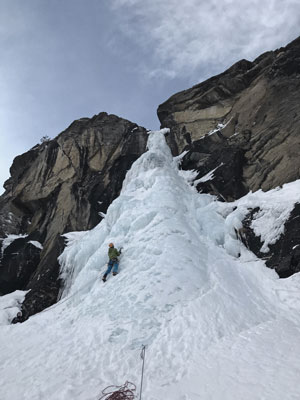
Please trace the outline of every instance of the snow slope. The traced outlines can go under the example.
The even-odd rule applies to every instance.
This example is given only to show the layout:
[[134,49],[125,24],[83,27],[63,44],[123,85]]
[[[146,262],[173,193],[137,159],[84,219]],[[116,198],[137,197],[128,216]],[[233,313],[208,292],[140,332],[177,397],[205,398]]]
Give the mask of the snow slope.
[[[170,399],[175,400],[251,400],[295,400],[300,398],[298,379],[300,375],[300,330],[299,301],[300,276],[295,275],[285,280],[279,280],[275,272],[268,269],[235,238],[235,228],[239,227],[243,212],[230,205],[218,202],[210,195],[198,194],[178,170],[178,159],[174,160],[165,141],[165,130],[149,134],[148,151],[137,160],[127,174],[121,194],[110,206],[103,221],[91,231],[67,234],[68,246],[60,258],[65,286],[60,303],[21,324],[2,326],[0,330],[0,400],[70,400],[97,400],[102,389],[111,384],[123,384],[127,379],[139,385],[141,368],[140,350],[143,343],[147,345],[143,399],[152,400]],[[103,284],[100,279],[107,261],[107,246],[110,241],[124,248],[120,261],[120,274]]]

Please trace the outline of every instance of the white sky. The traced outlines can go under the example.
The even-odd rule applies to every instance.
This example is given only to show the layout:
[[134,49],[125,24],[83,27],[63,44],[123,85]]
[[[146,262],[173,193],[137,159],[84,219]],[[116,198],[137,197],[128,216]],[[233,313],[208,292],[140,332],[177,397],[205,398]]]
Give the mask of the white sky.
[[9,176],[8,170],[14,157],[26,151],[37,143],[43,135],[55,136],[77,118],[90,117],[102,111],[116,114],[151,129],[159,127],[156,115],[157,106],[179,90],[185,89],[223,70],[242,58],[252,60],[263,52],[283,46],[299,35],[300,17],[300,2],[296,0],[205,0],[88,0],[0,0],[0,38],[1,52],[0,77],[0,186]]

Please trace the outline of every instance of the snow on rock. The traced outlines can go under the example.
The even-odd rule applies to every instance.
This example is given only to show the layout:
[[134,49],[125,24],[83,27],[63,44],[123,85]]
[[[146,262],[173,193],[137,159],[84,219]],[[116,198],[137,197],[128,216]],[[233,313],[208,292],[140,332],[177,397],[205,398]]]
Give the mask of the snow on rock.
[[24,291],[16,290],[16,291],[0,297],[0,326],[10,324],[13,319],[21,309],[21,305],[24,299],[26,294],[29,291]]
[[[180,174],[161,131],[149,134],[148,151],[137,160],[127,174],[120,196],[111,204],[104,219],[91,231],[66,234],[68,245],[60,258],[62,277],[65,283],[61,302],[21,324],[0,328],[1,353],[0,400],[69,400],[93,400],[99,398],[102,389],[111,384],[122,384],[127,380],[139,384],[141,367],[140,351],[142,344],[147,345],[143,399],[152,400],[170,399],[175,400],[238,400],[295,400],[300,398],[298,379],[300,372],[299,354],[300,308],[299,296],[300,274],[282,281],[236,239],[235,228],[240,224],[244,209],[239,209],[217,201],[213,196],[198,193]],[[120,260],[120,273],[103,284],[100,278],[106,269],[108,242],[124,248]]]
[[33,240],[29,241],[29,243],[30,243],[34,246],[42,250],[43,248],[42,244],[41,243],[37,241],[31,241]]
[[230,118],[227,122],[223,123],[218,123],[216,128],[208,132],[207,136],[210,136],[217,132],[221,131],[222,130],[231,122],[232,118]]
[[230,204],[229,207],[238,207],[235,213],[240,215],[243,220],[251,209],[260,208],[254,215],[251,227],[257,237],[258,235],[263,243],[263,247],[259,250],[264,253],[269,251],[269,245],[275,243],[284,232],[284,224],[288,219],[296,203],[300,203],[300,180],[289,183],[266,192],[259,190],[253,193],[251,192],[235,202]]
[[18,234],[20,235],[13,234],[9,234],[11,235],[7,235],[7,237],[3,239],[1,239],[2,241],[1,253],[3,254],[4,250],[15,240],[20,238],[24,238],[28,236],[29,235],[23,234]]
[[221,163],[220,165],[212,170],[202,177],[198,179],[193,182],[194,186],[196,186],[200,183],[208,181],[213,179],[214,177],[214,172],[223,165],[225,164]]

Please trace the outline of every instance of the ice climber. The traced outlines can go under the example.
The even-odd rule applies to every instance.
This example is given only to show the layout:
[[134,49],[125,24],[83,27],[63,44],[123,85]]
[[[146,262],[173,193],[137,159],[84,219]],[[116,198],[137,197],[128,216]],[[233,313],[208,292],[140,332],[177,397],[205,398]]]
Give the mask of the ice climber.
[[118,255],[119,257],[121,253],[121,248],[119,251],[115,248],[113,243],[109,243],[108,257],[109,257],[108,267],[102,279],[104,283],[106,280],[107,276],[111,271],[113,268],[113,273],[114,277],[116,274],[117,276],[119,263],[118,259]]

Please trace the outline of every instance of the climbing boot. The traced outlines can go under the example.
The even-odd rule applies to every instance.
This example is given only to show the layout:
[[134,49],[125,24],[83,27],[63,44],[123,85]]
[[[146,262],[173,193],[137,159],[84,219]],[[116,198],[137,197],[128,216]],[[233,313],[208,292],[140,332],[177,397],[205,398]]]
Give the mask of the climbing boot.
[[107,275],[106,274],[102,277],[102,281],[105,282],[106,282],[106,279]]
[[116,276],[118,273],[117,272],[113,272],[113,276]]

